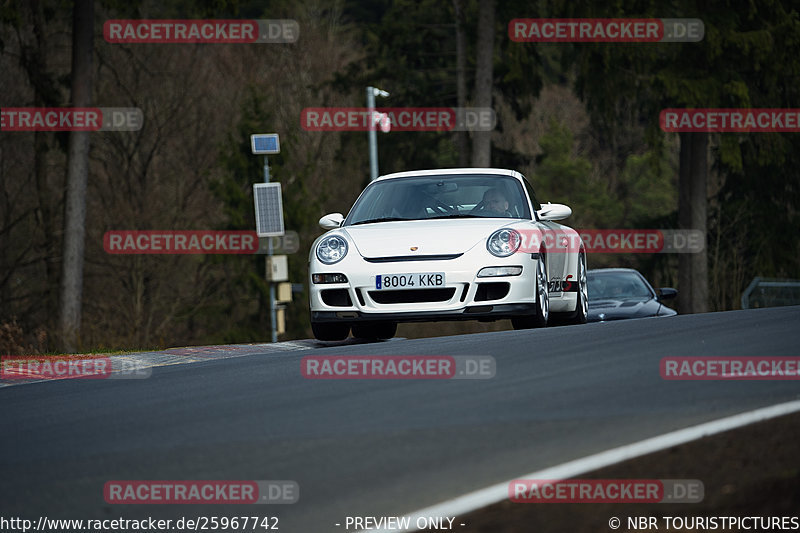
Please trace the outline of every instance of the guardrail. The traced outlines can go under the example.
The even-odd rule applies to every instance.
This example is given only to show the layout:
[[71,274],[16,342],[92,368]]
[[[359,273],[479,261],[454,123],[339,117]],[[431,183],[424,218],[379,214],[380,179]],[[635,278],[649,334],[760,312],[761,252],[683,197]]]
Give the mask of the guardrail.
[[784,306],[796,305],[800,305],[800,280],[755,277],[742,294],[741,301],[742,309]]

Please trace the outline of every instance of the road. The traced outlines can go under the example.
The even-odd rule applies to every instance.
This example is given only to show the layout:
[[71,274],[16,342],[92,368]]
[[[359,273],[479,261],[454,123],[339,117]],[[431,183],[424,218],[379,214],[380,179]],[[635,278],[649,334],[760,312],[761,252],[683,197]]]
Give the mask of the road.
[[[280,518],[280,532],[340,532],[346,515],[395,516],[555,464],[709,420],[800,397],[799,381],[664,381],[659,374],[659,359],[669,356],[796,356],[800,306],[592,324],[527,331],[512,331],[364,344],[327,345],[308,343],[308,347],[154,368],[151,378],[138,380],[64,380],[0,388],[4,427],[0,441],[0,512],[4,516],[84,518],[272,515]],[[108,480],[294,480],[300,484],[300,502],[291,505],[237,506],[159,505],[110,505],[103,500],[103,486]],[[301,357],[312,355],[492,355],[496,361],[496,377],[483,380],[307,380],[300,375]]]

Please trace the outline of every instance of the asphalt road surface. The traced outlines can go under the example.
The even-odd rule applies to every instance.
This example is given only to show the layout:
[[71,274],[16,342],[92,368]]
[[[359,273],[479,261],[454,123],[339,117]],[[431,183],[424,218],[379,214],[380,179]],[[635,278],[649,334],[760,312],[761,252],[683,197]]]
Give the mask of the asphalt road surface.
[[[559,463],[699,423],[800,397],[799,381],[665,381],[659,374],[659,361],[666,356],[798,356],[800,306],[595,324],[363,344],[308,344],[309,347],[154,368],[151,378],[138,380],[64,380],[0,388],[3,433],[0,439],[0,515],[7,517],[119,518],[276,515],[284,533],[344,531],[345,516],[398,516],[480,488]],[[109,480],[294,480],[300,485],[300,501],[290,505],[114,505],[104,502],[103,486]],[[496,361],[496,377],[482,380],[312,380],[301,377],[300,362],[305,355],[492,355]]]

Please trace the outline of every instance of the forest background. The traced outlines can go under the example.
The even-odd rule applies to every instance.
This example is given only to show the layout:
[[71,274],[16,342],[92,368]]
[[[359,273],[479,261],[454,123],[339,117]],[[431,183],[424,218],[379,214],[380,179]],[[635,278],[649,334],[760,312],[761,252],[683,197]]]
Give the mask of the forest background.
[[[272,180],[282,182],[285,226],[300,235],[300,251],[289,256],[290,280],[305,287],[287,307],[287,330],[280,340],[309,338],[307,256],[322,214],[347,211],[370,178],[366,132],[309,132],[300,127],[301,110],[308,107],[365,107],[365,87],[374,85],[391,93],[378,107],[476,107],[488,101],[497,114],[497,127],[487,136],[449,132],[404,132],[378,133],[380,174],[406,170],[477,165],[517,169],[532,180],[540,200],[567,203],[574,213],[565,223],[575,228],[681,228],[681,209],[701,208],[707,237],[705,251],[682,266],[678,254],[589,254],[589,268],[617,266],[637,268],[656,286],[676,286],[681,313],[739,309],[741,293],[754,276],[800,279],[800,136],[796,133],[667,134],[658,129],[659,110],[674,107],[800,108],[800,16],[794,1],[621,1],[604,8],[591,1],[370,0],[361,2],[218,0],[135,1],[97,0],[92,3],[91,76],[84,76],[95,107],[139,107],[146,120],[136,132],[92,132],[89,137],[80,323],[70,350],[148,349],[197,344],[261,342],[270,339],[264,255],[109,255],[103,248],[103,233],[117,229],[255,229],[251,184],[262,180],[262,159],[250,154],[250,133],[278,132],[282,153],[270,157]],[[43,353],[64,349],[61,323],[66,192],[68,186],[70,133],[0,133],[0,353]],[[75,102],[74,16],[88,0],[5,1],[0,6],[0,104],[4,107],[63,107]],[[509,39],[508,24],[511,19],[551,17],[700,18],[706,27],[703,41],[692,43],[519,43]],[[300,26],[299,40],[289,44],[110,44],[102,38],[106,19],[147,19],[294,19]],[[508,321],[401,325],[398,336],[413,337],[507,329]],[[690,145],[706,154],[692,170],[681,163]],[[681,186],[702,191],[679,202]]]

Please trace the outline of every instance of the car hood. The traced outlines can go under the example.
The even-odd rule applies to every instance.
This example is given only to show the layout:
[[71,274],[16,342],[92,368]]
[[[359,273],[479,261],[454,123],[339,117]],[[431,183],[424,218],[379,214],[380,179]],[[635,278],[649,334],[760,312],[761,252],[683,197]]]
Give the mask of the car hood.
[[668,316],[674,314],[674,311],[664,306],[654,299],[643,300],[641,299],[605,299],[589,300],[589,309],[588,320],[593,321],[614,320],[632,318],[638,318],[656,316]]
[[427,255],[457,254],[464,253],[475,246],[483,243],[492,232],[502,227],[514,225],[517,220],[476,218],[470,219],[395,221],[342,227],[361,255],[368,258]]

